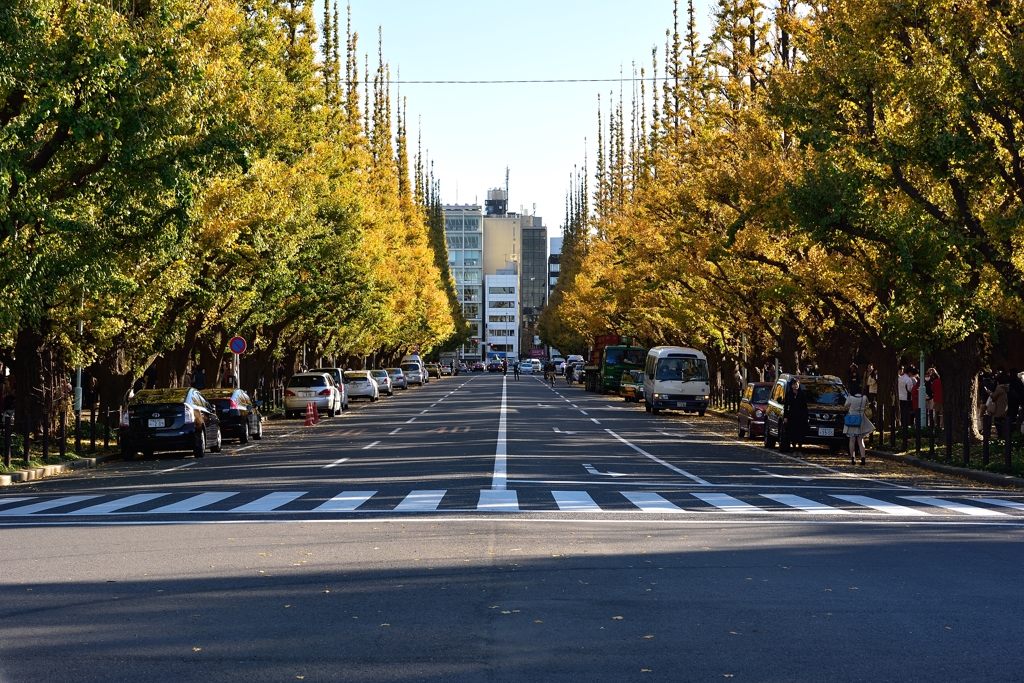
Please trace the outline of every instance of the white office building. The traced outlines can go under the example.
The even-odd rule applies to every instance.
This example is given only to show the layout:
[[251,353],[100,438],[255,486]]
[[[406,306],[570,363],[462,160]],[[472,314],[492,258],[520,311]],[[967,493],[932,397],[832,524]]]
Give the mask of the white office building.
[[519,315],[520,307],[518,285],[519,277],[515,271],[506,271],[502,273],[485,275],[486,323],[487,358],[518,358],[519,350]]
[[450,269],[455,281],[457,294],[462,306],[464,316],[473,329],[473,335],[480,341],[467,344],[461,349],[461,357],[470,361],[483,358],[483,344],[484,338],[482,305],[484,300],[482,294],[483,267],[482,263],[483,251],[481,223],[483,214],[480,205],[448,205],[443,207],[446,223],[445,227]]

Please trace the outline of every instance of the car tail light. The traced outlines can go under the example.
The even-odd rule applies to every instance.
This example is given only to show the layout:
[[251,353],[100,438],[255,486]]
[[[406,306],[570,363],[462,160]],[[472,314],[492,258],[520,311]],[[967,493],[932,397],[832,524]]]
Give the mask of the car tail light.
[[295,397],[296,396],[295,392],[289,389],[285,389],[285,396]]
[[328,396],[332,393],[331,392],[329,388],[326,388],[319,392],[320,397],[321,396]]
[[192,407],[186,404],[184,407],[184,424],[189,424],[194,423],[194,415]]
[[126,410],[121,413],[120,424],[121,427],[130,427],[130,412]]

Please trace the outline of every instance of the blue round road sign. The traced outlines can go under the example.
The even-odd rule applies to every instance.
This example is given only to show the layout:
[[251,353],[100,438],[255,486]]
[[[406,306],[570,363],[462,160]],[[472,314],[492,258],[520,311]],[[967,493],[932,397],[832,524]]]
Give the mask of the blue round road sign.
[[235,336],[230,340],[229,345],[232,352],[236,354],[240,354],[244,353],[247,347],[246,342],[243,338],[239,336]]

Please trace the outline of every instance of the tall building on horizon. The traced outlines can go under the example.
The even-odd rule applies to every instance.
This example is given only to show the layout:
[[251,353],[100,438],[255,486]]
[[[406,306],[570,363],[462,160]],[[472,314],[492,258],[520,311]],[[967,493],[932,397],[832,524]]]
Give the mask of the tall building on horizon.
[[465,344],[461,349],[461,357],[468,360],[482,359],[484,338],[483,307],[483,239],[482,224],[483,212],[478,204],[446,205],[442,207],[445,214],[445,228],[450,270],[455,281],[457,296],[462,305],[463,314],[473,330],[473,336],[479,341]]

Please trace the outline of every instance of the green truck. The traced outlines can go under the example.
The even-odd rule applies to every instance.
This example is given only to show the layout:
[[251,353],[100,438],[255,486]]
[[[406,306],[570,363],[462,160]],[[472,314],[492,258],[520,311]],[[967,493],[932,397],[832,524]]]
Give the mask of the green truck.
[[609,345],[593,350],[591,356],[591,363],[586,366],[588,380],[587,389],[600,393],[619,394],[623,374],[635,370],[642,371],[645,363],[647,350],[642,347],[627,345]]

